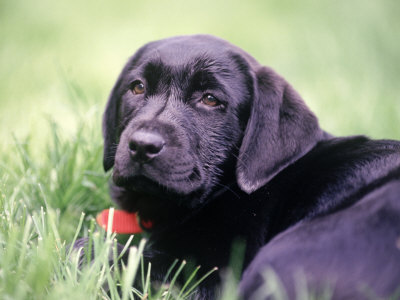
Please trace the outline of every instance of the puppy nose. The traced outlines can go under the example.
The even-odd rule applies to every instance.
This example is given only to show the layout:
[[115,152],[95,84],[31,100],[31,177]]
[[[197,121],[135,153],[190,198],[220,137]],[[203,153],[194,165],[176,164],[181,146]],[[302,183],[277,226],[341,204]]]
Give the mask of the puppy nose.
[[165,142],[161,135],[157,133],[144,131],[135,131],[132,135],[129,141],[129,148],[130,154],[132,159],[141,162],[147,162],[159,155],[165,144]]

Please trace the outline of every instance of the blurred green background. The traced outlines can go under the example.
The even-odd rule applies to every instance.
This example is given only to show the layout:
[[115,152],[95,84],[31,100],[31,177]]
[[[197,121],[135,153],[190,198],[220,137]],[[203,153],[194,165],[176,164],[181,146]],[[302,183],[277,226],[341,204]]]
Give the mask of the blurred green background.
[[365,134],[377,138],[400,138],[400,1],[392,0],[280,1],[211,1],[172,0],[168,1],[135,1],[75,0],[63,1],[41,0],[0,0],[0,137],[3,150],[13,143],[11,132],[21,138],[30,133],[38,146],[48,133],[48,119],[52,118],[67,132],[75,128],[74,115],[94,106],[98,108],[95,113],[99,116],[117,75],[128,58],[138,47],[149,41],[174,35],[198,33],[209,33],[226,39],[249,52],[261,63],[271,66],[294,86],[319,117],[323,128],[336,135]]

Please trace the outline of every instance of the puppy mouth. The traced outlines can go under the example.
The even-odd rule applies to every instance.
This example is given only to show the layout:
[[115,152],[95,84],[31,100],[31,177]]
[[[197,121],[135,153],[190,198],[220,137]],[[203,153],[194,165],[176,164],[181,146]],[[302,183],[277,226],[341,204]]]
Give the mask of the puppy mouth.
[[113,172],[113,181],[117,186],[122,187],[131,191],[142,194],[146,194],[150,196],[162,196],[167,190],[167,188],[159,183],[143,175],[122,176],[117,172]]
[[168,169],[168,172],[163,170],[159,167],[146,165],[136,164],[129,167],[124,166],[123,169],[117,165],[114,168],[112,178],[115,185],[136,192],[150,194],[163,195],[184,196],[192,193],[202,187],[204,177],[198,166],[194,165],[189,168],[180,169],[176,168]]

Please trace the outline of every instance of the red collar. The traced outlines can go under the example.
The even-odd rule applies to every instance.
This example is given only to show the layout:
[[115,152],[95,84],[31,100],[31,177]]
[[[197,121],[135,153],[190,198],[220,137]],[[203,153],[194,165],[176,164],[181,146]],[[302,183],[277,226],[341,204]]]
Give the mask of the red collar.
[[[125,234],[134,234],[143,232],[143,229],[148,230],[153,227],[153,223],[150,221],[141,220],[136,213],[131,213],[121,210],[114,209],[113,221],[112,226],[112,232],[116,233]],[[97,215],[96,219],[98,224],[107,230],[108,219],[109,213],[109,209],[106,209]]]

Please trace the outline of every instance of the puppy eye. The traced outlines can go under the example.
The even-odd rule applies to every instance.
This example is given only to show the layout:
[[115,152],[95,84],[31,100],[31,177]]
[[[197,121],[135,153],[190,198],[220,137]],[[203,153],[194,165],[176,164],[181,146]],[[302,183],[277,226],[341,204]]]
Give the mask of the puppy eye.
[[215,107],[221,105],[221,102],[216,98],[213,95],[209,94],[205,94],[201,100],[202,103],[208,106]]
[[134,81],[131,86],[131,91],[135,94],[143,94],[145,90],[145,88],[144,84],[140,81]]

